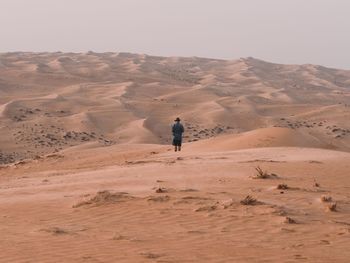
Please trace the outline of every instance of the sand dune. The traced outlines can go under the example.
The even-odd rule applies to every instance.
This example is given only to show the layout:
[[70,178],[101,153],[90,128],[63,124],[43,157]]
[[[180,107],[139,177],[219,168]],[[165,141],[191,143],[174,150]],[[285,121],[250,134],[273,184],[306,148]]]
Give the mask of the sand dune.
[[[349,136],[347,131],[350,127],[339,118],[332,118],[340,113],[344,115],[349,114],[348,101],[350,94],[347,88],[350,72],[309,65],[278,65],[250,58],[231,61],[197,58],[166,58],[124,53],[97,53],[89,52],[85,54],[59,53],[10,53],[1,55],[1,77],[2,109],[2,113],[7,102],[21,100],[21,106],[7,106],[7,112],[11,112],[1,121],[17,132],[23,125],[31,131],[33,122],[48,126],[64,115],[67,119],[71,116],[90,116],[79,121],[79,132],[98,132],[114,141],[124,126],[126,130],[130,122],[145,119],[145,126],[153,135],[151,141],[163,144],[169,143],[169,126],[174,116],[181,115],[191,129],[187,130],[187,142],[210,138],[218,134],[231,133],[238,133],[276,126],[300,129],[303,134],[309,132],[322,142],[332,141],[333,147],[348,151]],[[35,155],[55,151],[57,146],[33,148],[31,154],[20,152],[29,158]],[[150,136],[141,133],[138,142],[147,143]],[[41,114],[22,114],[36,109],[41,110]],[[72,131],[72,124],[61,127],[67,132]],[[342,132],[331,132],[326,127],[334,127]],[[326,115],[319,116],[318,110],[327,111]],[[2,149],[5,153],[13,149]],[[37,71],[36,67],[46,69]],[[25,145],[26,149],[34,145]],[[14,143],[13,138],[8,144]]]
[[[349,173],[350,149],[350,89],[350,71],[307,65],[281,65],[250,58],[229,61],[203,58],[159,57],[126,53],[17,53],[0,54],[0,190],[1,262],[326,262],[349,262],[350,215]],[[171,146],[171,124],[177,116],[181,117],[186,128],[183,150],[175,153]]]
[[332,148],[331,145],[327,144],[308,134],[288,128],[283,128],[271,127],[273,128],[256,129],[256,130],[243,133],[236,135],[225,135],[194,143],[188,146],[189,149],[199,151],[216,151],[231,150],[266,147],[294,147],[317,148]]

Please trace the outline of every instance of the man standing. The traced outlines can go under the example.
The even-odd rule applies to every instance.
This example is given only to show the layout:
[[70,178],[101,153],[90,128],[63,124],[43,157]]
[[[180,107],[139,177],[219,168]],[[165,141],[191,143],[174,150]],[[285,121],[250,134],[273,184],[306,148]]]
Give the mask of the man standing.
[[175,121],[175,125],[174,123],[172,127],[173,139],[173,144],[175,147],[175,152],[177,151],[181,151],[182,139],[182,135],[184,131],[184,127],[183,126],[180,122],[180,118],[178,117],[173,121]]

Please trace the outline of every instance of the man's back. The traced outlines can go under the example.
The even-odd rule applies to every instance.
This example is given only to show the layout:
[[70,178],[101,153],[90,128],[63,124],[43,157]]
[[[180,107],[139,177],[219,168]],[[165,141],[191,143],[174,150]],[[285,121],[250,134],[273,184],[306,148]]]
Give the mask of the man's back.
[[180,123],[180,119],[178,116],[175,120],[175,124],[172,126],[173,140],[173,144],[175,147],[175,151],[181,151],[182,139],[182,135],[184,132],[184,126]]
[[178,122],[174,124],[172,128],[172,130],[173,134],[176,139],[181,139],[182,137],[182,133],[184,132],[184,128],[182,124],[179,122]]

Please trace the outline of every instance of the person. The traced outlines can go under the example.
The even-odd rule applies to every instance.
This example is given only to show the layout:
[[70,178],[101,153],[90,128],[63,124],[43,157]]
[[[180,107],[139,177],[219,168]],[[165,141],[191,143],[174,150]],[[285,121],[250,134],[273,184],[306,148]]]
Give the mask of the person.
[[173,144],[175,147],[175,152],[177,151],[181,151],[182,139],[182,135],[184,132],[184,126],[179,122],[181,121],[179,117],[178,117],[174,120],[175,122],[172,127],[173,139]]

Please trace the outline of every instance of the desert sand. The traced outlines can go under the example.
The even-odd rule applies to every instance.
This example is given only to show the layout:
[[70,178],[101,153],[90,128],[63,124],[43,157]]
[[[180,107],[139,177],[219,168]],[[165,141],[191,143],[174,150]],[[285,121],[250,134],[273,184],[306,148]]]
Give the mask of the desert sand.
[[[203,58],[169,58],[123,53],[58,53],[0,53],[0,262],[349,262],[350,230],[350,71],[311,65],[281,65],[250,58],[229,61]],[[182,152],[174,152],[171,145],[170,126],[178,115],[186,128]]]

